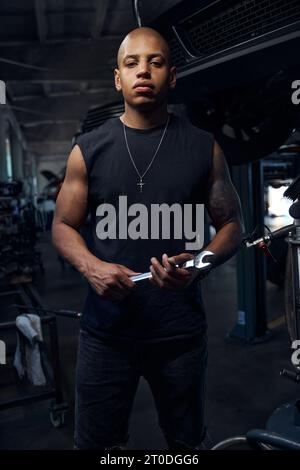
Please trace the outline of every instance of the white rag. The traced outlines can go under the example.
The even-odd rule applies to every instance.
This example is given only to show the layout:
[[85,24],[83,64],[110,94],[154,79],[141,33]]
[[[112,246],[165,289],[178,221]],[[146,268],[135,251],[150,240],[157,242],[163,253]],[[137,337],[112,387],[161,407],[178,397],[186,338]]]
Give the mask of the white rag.
[[[19,331],[17,331],[17,345],[14,360],[14,365],[17,370],[19,377],[22,378],[27,374],[28,379],[35,385],[43,385],[47,382],[42,368],[39,343],[44,341],[43,339],[40,316],[33,314],[23,314],[16,317],[16,326]],[[19,341],[22,341],[22,334],[29,340],[25,342],[25,364],[22,363],[21,345]]]

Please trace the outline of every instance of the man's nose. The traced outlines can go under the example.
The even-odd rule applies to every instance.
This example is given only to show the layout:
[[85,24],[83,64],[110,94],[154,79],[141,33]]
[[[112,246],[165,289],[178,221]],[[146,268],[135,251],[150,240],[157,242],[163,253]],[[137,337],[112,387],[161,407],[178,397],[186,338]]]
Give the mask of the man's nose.
[[151,74],[150,73],[150,64],[149,64],[145,61],[141,61],[138,68],[137,73],[138,78],[140,76]]

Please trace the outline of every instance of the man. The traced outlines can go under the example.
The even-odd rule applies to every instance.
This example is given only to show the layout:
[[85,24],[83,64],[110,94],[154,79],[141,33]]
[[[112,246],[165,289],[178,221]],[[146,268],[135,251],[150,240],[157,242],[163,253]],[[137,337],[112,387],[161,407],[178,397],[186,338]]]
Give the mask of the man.
[[[211,134],[195,127],[185,119],[167,112],[168,91],[176,86],[176,67],[172,66],[168,44],[156,30],[142,27],[131,31],[124,39],[119,49],[115,74],[115,88],[124,95],[125,113],[119,118],[111,118],[93,131],[78,138],[68,160],[66,176],[58,197],[53,227],[53,241],[61,254],[81,272],[88,281],[89,289],[81,323],[77,367],[75,415],[75,448],[123,449],[128,441],[128,424],[132,405],[141,374],[148,382],[154,397],[160,425],[170,449],[176,451],[200,449],[205,436],[204,414],[205,376],[207,356],[206,323],[199,283],[194,272],[181,266],[185,261],[193,259],[200,249],[186,249],[186,236],[177,236],[186,222],[178,221],[178,208],[194,207],[205,203],[217,233],[206,249],[214,253],[214,266],[223,263],[237,251],[241,242],[242,226],[239,199],[233,187],[222,151]],[[162,230],[152,216],[158,208],[174,208],[174,232],[169,231],[172,222],[170,217]],[[78,231],[88,212],[91,216],[91,241],[89,249]],[[131,277],[150,270],[150,279],[133,283]]]

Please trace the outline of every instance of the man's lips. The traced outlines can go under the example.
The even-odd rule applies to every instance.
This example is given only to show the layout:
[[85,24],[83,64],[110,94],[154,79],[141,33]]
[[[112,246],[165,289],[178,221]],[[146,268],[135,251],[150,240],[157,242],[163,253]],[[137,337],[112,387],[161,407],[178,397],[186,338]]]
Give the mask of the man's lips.
[[145,92],[147,93],[152,92],[153,88],[149,86],[138,86],[134,88],[134,90],[140,93],[145,93]]
[[154,87],[151,83],[146,83],[148,82],[142,83],[144,82],[138,82],[133,88],[138,92],[151,92]]

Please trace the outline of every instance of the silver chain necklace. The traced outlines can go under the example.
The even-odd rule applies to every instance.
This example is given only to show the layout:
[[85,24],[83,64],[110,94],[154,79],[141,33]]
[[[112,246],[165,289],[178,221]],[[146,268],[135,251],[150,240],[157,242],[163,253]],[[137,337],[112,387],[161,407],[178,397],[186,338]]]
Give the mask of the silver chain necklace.
[[137,184],[140,188],[140,192],[144,191],[143,190],[143,186],[146,184],[143,181],[143,179],[146,174],[150,168],[158,152],[163,140],[169,123],[170,117],[170,115],[168,115],[168,119],[161,138],[157,148],[148,166],[142,175],[140,173],[135,163],[129,148],[127,137],[126,133],[125,124],[123,123],[124,136],[126,144],[127,149],[131,160],[140,180]]

